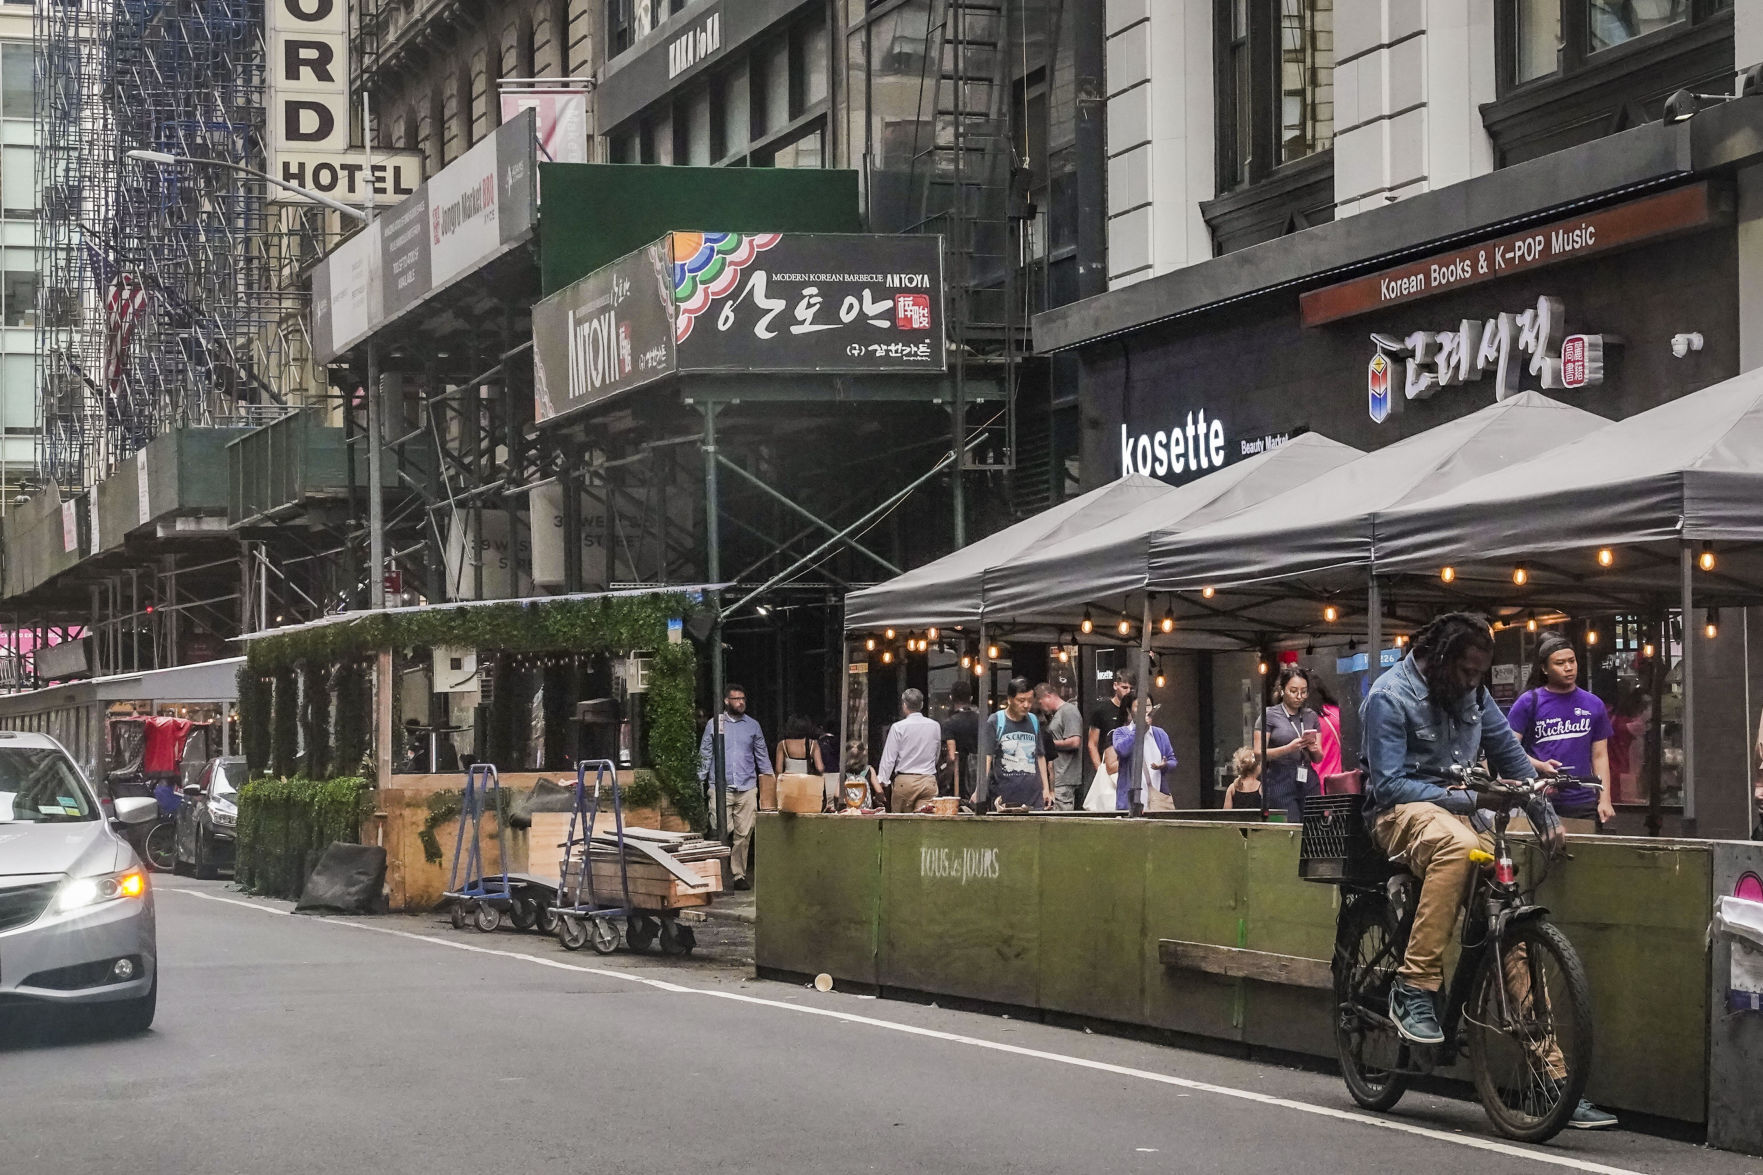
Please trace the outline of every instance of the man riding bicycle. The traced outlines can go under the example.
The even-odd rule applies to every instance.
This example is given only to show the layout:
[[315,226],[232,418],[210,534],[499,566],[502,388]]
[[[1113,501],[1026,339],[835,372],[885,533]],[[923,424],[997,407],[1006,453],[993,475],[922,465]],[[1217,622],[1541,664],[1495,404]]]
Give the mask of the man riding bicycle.
[[[1437,1045],[1446,1040],[1436,1004],[1444,980],[1443,957],[1476,864],[1470,854],[1492,844],[1467,823],[1477,804],[1473,794],[1445,786],[1453,768],[1471,768],[1484,753],[1496,776],[1514,780],[1535,779],[1535,769],[1490,693],[1481,684],[1491,662],[1494,640],[1488,622],[1478,614],[1452,613],[1440,616],[1415,635],[1409,656],[1375,682],[1361,709],[1366,782],[1363,815],[1377,844],[1392,860],[1403,863],[1421,884],[1405,955],[1390,993],[1390,1016],[1400,1034],[1416,1044]],[[1561,826],[1548,802],[1540,796],[1526,804],[1526,814],[1549,852],[1557,852],[1565,845]],[[1571,1124],[1586,1129],[1615,1124],[1614,1118],[1581,1101]]]

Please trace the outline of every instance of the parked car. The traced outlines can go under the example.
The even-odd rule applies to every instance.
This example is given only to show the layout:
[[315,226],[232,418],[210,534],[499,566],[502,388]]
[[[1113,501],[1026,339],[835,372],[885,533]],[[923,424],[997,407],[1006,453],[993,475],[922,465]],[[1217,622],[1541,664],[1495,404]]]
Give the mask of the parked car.
[[186,784],[176,818],[175,855],[174,871],[191,871],[199,878],[214,878],[220,868],[231,869],[234,865],[238,811],[238,790],[248,777],[247,761],[242,757],[222,757],[208,760],[192,783]]
[[121,1031],[138,1032],[150,1027],[156,1010],[157,978],[155,912],[147,872],[120,830],[156,819],[158,803],[151,797],[125,797],[114,800],[114,818],[107,817],[96,794],[61,745],[49,736],[0,731],[0,1004],[58,1005],[85,1008]]

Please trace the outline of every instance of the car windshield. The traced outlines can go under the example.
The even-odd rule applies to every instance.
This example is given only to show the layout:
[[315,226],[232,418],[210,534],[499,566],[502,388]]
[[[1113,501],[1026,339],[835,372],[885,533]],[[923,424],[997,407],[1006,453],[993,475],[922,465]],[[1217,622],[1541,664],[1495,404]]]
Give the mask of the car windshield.
[[244,760],[216,762],[212,772],[209,791],[212,797],[236,801],[238,787],[243,782],[246,771]]
[[79,774],[65,754],[56,749],[0,747],[0,824],[92,821],[99,818],[98,809]]

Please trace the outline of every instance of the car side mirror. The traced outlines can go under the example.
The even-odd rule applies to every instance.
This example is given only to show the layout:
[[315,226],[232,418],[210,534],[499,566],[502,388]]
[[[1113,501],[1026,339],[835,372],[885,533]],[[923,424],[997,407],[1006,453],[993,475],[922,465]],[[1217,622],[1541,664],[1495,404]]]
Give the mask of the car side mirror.
[[188,784],[183,787],[182,794],[187,797],[192,797],[199,796],[202,790],[200,784]]
[[147,823],[156,818],[159,806],[156,797],[123,797],[114,800],[115,819],[122,824],[129,825]]

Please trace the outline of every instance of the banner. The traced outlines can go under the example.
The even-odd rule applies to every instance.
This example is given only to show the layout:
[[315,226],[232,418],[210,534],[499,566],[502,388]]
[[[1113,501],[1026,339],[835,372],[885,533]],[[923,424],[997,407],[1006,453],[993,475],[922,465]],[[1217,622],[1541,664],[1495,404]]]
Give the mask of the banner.
[[535,420],[542,422],[671,374],[675,370],[671,300],[671,268],[664,240],[621,258],[535,305],[532,313],[535,373]]
[[588,91],[582,88],[505,88],[500,95],[502,122],[510,122],[526,109],[534,112],[537,130],[538,158],[542,162],[589,163]]

